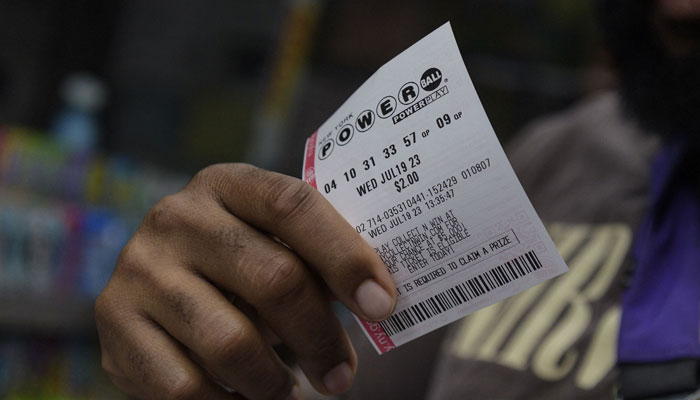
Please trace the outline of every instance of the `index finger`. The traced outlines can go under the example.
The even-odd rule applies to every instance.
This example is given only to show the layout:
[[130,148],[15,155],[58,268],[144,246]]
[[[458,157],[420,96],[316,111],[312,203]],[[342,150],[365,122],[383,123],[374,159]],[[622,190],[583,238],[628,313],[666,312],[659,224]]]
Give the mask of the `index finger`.
[[206,185],[224,208],[249,224],[278,237],[289,246],[316,271],[339,300],[360,317],[370,320],[383,320],[392,313],[396,303],[396,289],[387,268],[378,255],[324,197],[308,184],[298,179],[243,164],[220,164],[206,168],[193,181],[193,185]]

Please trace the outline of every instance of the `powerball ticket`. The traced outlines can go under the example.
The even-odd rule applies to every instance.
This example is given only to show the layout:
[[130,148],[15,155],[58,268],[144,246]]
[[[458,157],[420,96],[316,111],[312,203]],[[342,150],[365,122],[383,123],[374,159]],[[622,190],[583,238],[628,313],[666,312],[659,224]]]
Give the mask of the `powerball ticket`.
[[369,322],[356,318],[377,351],[381,354],[462,317],[562,273],[567,269],[510,166],[477,95],[462,59],[450,26],[446,23],[382,66],[306,141],[302,178],[323,194],[379,254],[392,275],[398,294],[397,308],[390,318],[381,322]]

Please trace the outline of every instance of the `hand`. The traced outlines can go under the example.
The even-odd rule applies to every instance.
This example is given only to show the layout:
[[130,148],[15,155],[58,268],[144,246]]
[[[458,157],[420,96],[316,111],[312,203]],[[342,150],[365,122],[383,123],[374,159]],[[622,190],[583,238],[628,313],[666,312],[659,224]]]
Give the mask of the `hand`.
[[[304,373],[319,393],[338,394],[350,388],[357,364],[356,355],[347,335],[332,311],[329,296],[334,296],[360,317],[370,320],[380,320],[389,316],[395,307],[396,292],[388,271],[376,253],[317,191],[298,179],[240,164],[222,164],[208,167],[197,174],[182,191],[164,198],[148,213],[138,230],[122,251],[112,278],[97,300],[95,308],[104,368],[119,387],[136,397],[178,399],[281,399],[298,397],[298,386],[290,369],[281,362],[271,347],[268,328],[294,353]],[[228,393],[217,382],[235,389],[236,394]]]

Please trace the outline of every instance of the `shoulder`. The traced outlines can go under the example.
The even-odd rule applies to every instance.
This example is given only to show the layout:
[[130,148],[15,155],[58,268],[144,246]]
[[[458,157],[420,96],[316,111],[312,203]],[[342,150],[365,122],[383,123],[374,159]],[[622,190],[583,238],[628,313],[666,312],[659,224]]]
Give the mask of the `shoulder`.
[[[614,92],[606,92],[587,99],[567,111],[536,121],[525,128],[507,147],[508,156],[523,186],[544,220],[568,220],[585,219],[591,221],[634,220],[644,204],[649,166],[658,146],[658,139],[640,128],[638,124],[623,112],[618,94]],[[611,200],[620,202],[620,208],[610,204]]]

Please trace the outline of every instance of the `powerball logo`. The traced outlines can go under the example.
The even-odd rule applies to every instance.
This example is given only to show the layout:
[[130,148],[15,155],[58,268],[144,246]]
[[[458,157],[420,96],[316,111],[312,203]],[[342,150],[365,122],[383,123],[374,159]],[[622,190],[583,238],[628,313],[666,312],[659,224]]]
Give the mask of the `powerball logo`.
[[[325,160],[331,155],[336,146],[343,146],[350,142],[354,136],[355,131],[362,132],[368,132],[373,126],[377,117],[384,119],[391,118],[392,124],[397,124],[430,104],[434,101],[449,93],[447,86],[439,87],[443,80],[442,71],[435,67],[430,67],[423,73],[417,83],[412,81],[407,82],[401,86],[395,96],[389,95],[382,98],[373,109],[367,109],[358,114],[353,123],[351,114],[335,127],[336,133],[330,132],[320,141],[318,151],[318,160]],[[401,111],[397,110],[402,107]]]

